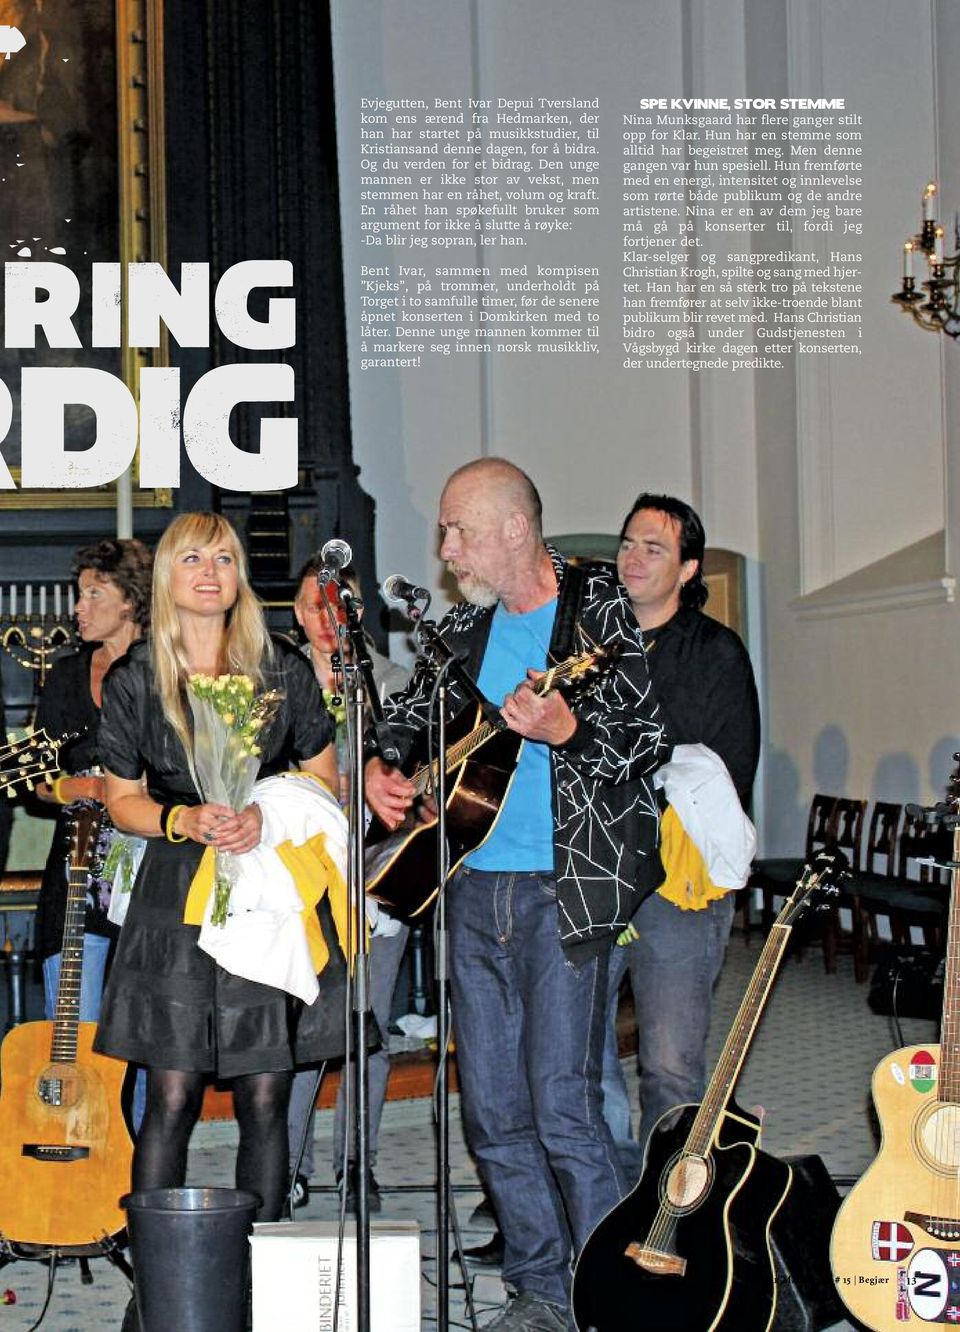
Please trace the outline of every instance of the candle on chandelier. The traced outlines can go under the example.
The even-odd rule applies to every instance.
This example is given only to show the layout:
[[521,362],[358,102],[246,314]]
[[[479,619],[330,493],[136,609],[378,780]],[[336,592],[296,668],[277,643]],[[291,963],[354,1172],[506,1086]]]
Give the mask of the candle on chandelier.
[[15,620],[17,605],[17,586],[15,585],[11,585],[10,598],[10,618]]
[[933,219],[933,201],[937,192],[937,186],[935,182],[931,181],[926,186],[922,197],[923,213],[923,221],[928,222]]
[[61,610],[62,606],[61,593],[61,585],[58,583],[54,585],[54,616],[58,621],[61,617]]
[[25,613],[28,618],[32,615],[32,584],[26,584],[25,599]]
[[904,243],[903,250],[903,275],[904,279],[913,278],[913,258],[914,246],[912,240],[909,240]]
[[944,261],[944,232],[943,228],[938,226],[935,231],[935,239],[933,257],[934,264],[942,265]]
[[73,584],[71,583],[68,587],[67,610],[68,614],[68,618],[72,618],[75,610],[75,597]]
[[45,585],[41,585],[39,592],[39,607],[41,619],[46,617],[46,596],[47,590]]

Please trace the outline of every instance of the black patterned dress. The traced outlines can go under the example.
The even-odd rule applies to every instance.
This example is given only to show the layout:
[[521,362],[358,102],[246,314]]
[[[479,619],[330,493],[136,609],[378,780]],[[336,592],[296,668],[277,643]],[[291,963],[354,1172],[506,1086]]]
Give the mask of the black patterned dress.
[[[148,841],[105,992],[95,1049],[147,1066],[213,1073],[222,1077],[289,1069],[296,1063],[327,1059],[343,1053],[343,959],[329,923],[329,913],[320,913],[332,957],[320,977],[320,995],[307,1007],[281,990],[228,974],[197,946],[198,927],[183,924],[184,905],[204,848],[192,841],[174,844],[156,836]],[[180,740],[164,717],[154,683],[147,644],[138,644],[105,679],[99,748],[104,769],[119,777],[136,781],[145,773],[150,796],[161,804],[200,804]],[[277,640],[264,688],[281,690],[285,700],[261,740],[264,753],[259,776],[267,776],[320,753],[334,736],[311,669],[297,651]]]

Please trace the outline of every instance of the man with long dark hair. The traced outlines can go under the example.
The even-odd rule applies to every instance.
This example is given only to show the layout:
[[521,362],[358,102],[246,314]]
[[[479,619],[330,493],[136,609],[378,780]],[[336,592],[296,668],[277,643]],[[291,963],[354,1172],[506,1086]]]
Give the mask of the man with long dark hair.
[[[638,1170],[649,1133],[661,1115],[674,1106],[701,1100],[705,1085],[705,1053],[713,988],[722,965],[734,911],[734,894],[718,890],[706,878],[692,891],[689,882],[671,883],[669,862],[667,882],[639,906],[626,940],[613,949],[608,983],[611,1006],[604,1060],[604,1114],[628,1167]],[[709,594],[702,572],[706,533],[699,517],[689,504],[670,496],[646,493],[639,495],[622,526],[616,566],[641,631],[649,670],[669,745],[704,743],[723,761],[745,809],[758,763],[760,731],[758,700],[751,664],[744,645],[734,632],[701,612]],[[629,1108],[617,1052],[614,1022],[618,989],[629,968],[634,997],[639,1045],[641,1114],[637,1146],[631,1142]]]

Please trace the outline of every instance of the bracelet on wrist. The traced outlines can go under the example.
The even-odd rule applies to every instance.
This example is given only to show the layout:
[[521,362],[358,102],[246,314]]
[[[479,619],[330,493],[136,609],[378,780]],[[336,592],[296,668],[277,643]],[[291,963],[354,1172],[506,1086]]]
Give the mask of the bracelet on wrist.
[[160,829],[167,842],[178,843],[188,840],[186,834],[178,834],[175,830],[175,824],[177,816],[186,806],[181,803],[165,805],[161,808],[160,821]]
[[63,782],[68,779],[69,774],[59,773],[50,784],[50,788],[53,799],[58,805],[65,805],[70,803],[69,798],[64,795],[62,787]]

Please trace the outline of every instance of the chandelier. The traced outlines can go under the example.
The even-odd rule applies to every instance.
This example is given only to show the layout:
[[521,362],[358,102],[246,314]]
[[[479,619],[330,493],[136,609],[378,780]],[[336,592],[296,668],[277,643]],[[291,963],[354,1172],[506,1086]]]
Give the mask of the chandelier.
[[[890,297],[925,330],[945,333],[954,338],[960,337],[960,309],[958,305],[958,268],[960,264],[960,221],[954,220],[954,254],[946,258],[944,252],[944,227],[934,218],[934,202],[937,192],[936,182],[930,182],[925,187],[922,197],[922,225],[919,233],[905,242],[903,248],[902,288]],[[926,259],[929,277],[921,284],[923,291],[917,291],[913,264],[918,253]]]

